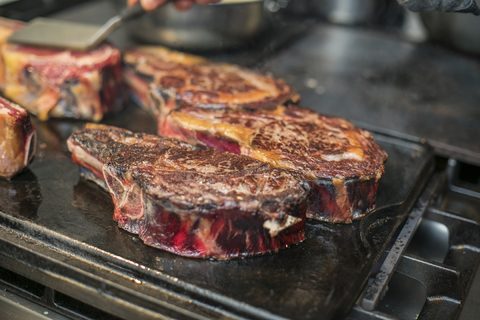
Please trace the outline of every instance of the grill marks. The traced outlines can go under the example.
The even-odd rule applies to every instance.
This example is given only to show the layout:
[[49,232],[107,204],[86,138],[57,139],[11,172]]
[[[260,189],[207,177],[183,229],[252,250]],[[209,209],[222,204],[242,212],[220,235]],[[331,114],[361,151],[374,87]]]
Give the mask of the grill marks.
[[94,167],[96,161],[102,164],[102,176],[112,196],[115,206],[114,218],[122,228],[139,235],[147,244],[181,255],[197,257],[213,257],[223,259],[240,256],[253,255],[276,250],[303,240],[307,196],[309,191],[309,186],[285,171],[247,157],[218,152],[212,149],[202,150],[177,140],[142,134],[135,134],[125,130],[97,125],[76,133],[69,138],[68,145],[75,161],[85,168]]

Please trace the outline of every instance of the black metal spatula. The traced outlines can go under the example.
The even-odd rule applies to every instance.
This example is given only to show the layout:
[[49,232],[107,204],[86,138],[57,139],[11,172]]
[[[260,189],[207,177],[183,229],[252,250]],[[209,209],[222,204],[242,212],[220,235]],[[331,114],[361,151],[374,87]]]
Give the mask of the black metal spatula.
[[8,39],[8,41],[15,43],[37,46],[57,48],[79,51],[87,51],[99,45],[107,36],[124,22],[140,16],[145,13],[139,2],[135,6],[125,8],[119,15],[117,15],[111,18],[102,26],[86,24],[43,18],[37,18],[28,23],[25,27],[12,34]]

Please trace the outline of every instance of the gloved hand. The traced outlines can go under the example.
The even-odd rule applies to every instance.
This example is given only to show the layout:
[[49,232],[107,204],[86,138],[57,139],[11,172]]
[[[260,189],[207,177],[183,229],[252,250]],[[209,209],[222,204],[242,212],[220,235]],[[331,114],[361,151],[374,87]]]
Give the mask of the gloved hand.
[[[217,3],[222,0],[172,0],[175,6],[178,10],[183,11],[188,10],[191,6],[195,4],[206,5],[210,3]],[[129,6],[130,6],[140,1],[143,8],[147,11],[151,11],[161,6],[170,0],[128,0],[127,2]]]
[[411,11],[416,12],[429,12],[434,11],[453,12],[472,13],[476,15],[480,15],[480,10],[475,1],[476,0],[397,0],[400,4],[404,6]]

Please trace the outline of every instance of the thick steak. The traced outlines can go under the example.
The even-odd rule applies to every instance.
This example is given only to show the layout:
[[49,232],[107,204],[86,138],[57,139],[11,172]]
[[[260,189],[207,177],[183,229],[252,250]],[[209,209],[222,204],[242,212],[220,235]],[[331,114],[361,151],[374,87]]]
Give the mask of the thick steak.
[[144,134],[138,134],[112,127],[90,125],[85,129],[73,134],[67,141],[74,161],[83,167],[83,174],[88,178],[107,188],[112,196],[115,207],[114,220],[118,221],[119,226],[138,235],[146,244],[184,256],[222,259],[261,254],[283,248],[303,240],[306,208],[310,186],[286,171],[248,157],[219,152],[212,149],[201,149],[173,139]]
[[13,30],[20,28],[22,23],[0,18],[0,86],[5,96],[16,102],[43,120],[53,117],[64,117],[99,121],[107,114],[118,112],[121,108],[125,99],[121,70],[121,56],[119,50],[106,43],[91,51],[82,53],[68,51],[37,48],[4,43],[6,38]]
[[0,177],[9,179],[26,168],[32,162],[34,158],[36,146],[36,132],[29,115],[27,111],[3,98],[0,98]]
[[222,63],[215,63],[200,57],[169,50],[161,47],[135,47],[125,52],[123,59],[125,66],[124,76],[125,80],[132,90],[136,99],[142,105],[158,115],[159,108],[166,108],[171,110],[178,106],[189,105],[198,107],[217,108],[232,108],[265,109],[272,108],[290,101],[297,102],[299,97],[292,88],[282,80],[264,76],[256,72],[230,64]]
[[227,64],[216,64],[202,58],[160,48],[140,47],[127,52],[124,58],[126,66],[124,75],[138,101],[156,116],[159,134],[180,139],[195,144],[202,144],[213,147],[218,150],[247,155],[278,167],[287,169],[313,183],[314,187],[309,204],[308,217],[325,221],[350,223],[354,219],[361,218],[375,207],[376,192],[379,180],[383,173],[387,155],[375,142],[368,132],[355,127],[350,123],[342,119],[319,115],[306,109],[293,106],[284,107],[300,99],[294,90],[282,81],[262,76],[251,71]]
[[243,154],[271,164],[276,167],[286,169],[312,182],[314,186],[308,208],[307,217],[325,221],[350,223],[354,219],[361,218],[375,207],[376,192],[379,180],[384,172],[384,164],[388,156],[375,141],[369,132],[356,127],[346,120],[317,114],[307,109],[292,106],[288,107],[280,106],[273,110],[238,111],[225,109],[209,109],[190,107],[177,108],[166,115],[160,129],[162,135],[176,138],[194,144],[203,144],[221,151],[228,151],[239,154]]

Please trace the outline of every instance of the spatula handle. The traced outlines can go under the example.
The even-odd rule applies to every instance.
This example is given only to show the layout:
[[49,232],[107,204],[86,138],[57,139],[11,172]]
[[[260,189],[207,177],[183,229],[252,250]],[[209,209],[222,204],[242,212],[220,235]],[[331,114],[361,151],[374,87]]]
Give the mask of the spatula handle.
[[121,20],[124,21],[128,21],[139,17],[146,13],[146,12],[138,1],[135,5],[131,6],[127,6],[120,14]]

